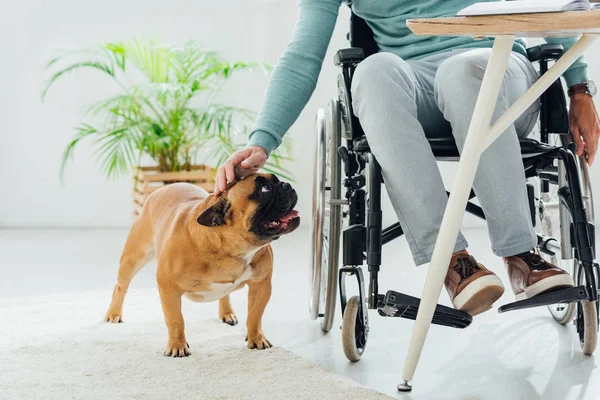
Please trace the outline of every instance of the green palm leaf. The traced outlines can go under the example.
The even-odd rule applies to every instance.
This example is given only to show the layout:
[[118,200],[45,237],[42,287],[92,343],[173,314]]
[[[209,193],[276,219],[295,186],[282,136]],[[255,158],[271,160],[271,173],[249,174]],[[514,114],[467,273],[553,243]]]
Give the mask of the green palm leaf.
[[[150,38],[139,37],[127,41],[107,43],[97,48],[62,52],[48,61],[49,76],[42,91],[42,99],[60,78],[80,69],[94,69],[106,75],[121,88],[122,93],[93,103],[85,112],[86,121],[75,128],[75,134],[64,151],[61,166],[61,179],[68,162],[81,141],[91,139],[95,146],[94,156],[107,177],[117,177],[129,171],[138,164],[142,154],[151,157],[163,171],[175,171],[188,167],[201,152],[207,154],[205,162],[219,165],[244,144],[255,118],[255,113],[246,109],[229,105],[215,104],[214,99],[225,83],[236,71],[261,69],[266,73],[271,67],[263,63],[241,61],[231,62],[225,61],[215,52],[205,50],[192,40],[181,47],[163,45]],[[284,165],[291,160],[289,143],[286,139],[280,150],[274,152],[264,168],[286,179],[292,178]],[[139,83],[139,76],[144,76],[144,81]]]
[[91,68],[105,73],[114,78],[115,78],[115,72],[112,66],[108,64],[104,63],[100,61],[84,61],[73,64],[61,69],[53,74],[49,79],[44,88],[42,92],[42,99],[44,99],[51,86],[60,78],[66,74],[75,70],[86,68]]

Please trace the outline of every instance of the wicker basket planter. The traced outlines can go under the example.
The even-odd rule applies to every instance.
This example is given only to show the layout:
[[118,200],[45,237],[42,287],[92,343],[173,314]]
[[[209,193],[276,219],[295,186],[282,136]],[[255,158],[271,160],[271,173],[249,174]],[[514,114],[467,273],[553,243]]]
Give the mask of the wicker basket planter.
[[187,182],[201,187],[211,193],[214,188],[214,179],[216,172],[214,168],[204,165],[194,165],[189,171],[169,172],[160,172],[157,167],[137,167],[134,174],[133,211],[135,217],[138,216],[147,197],[156,190],[168,184],[179,182]]

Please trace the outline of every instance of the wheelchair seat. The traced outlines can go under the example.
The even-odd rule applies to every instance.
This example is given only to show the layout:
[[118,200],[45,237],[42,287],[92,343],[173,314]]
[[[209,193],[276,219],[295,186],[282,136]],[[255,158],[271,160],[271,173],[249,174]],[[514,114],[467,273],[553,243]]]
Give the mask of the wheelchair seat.
[[[459,157],[459,152],[453,137],[442,137],[438,138],[427,138],[436,159],[442,161],[458,161]],[[524,138],[519,140],[521,150],[522,158],[525,159],[548,153],[557,149],[549,145],[530,138]],[[370,152],[370,148],[366,136],[362,136],[353,141],[354,151],[361,153],[365,153]]]

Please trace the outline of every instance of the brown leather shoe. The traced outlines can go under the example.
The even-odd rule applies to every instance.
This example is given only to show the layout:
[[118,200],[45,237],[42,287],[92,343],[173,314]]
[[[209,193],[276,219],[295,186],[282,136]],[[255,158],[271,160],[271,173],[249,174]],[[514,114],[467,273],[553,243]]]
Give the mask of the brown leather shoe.
[[511,285],[517,301],[530,298],[542,293],[562,288],[570,287],[574,286],[573,279],[567,272],[544,260],[534,251],[503,258],[504,259]]
[[475,259],[466,253],[455,253],[452,258],[448,272],[445,281],[445,286],[455,309],[466,312],[472,316],[479,314],[490,309],[495,301],[501,297],[504,291],[504,287],[501,281],[495,274],[488,270],[481,264],[477,263]]

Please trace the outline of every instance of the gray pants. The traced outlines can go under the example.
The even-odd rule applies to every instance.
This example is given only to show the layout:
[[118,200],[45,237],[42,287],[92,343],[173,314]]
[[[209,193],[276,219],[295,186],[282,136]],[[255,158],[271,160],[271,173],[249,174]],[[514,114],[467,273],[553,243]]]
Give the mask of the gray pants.
[[[417,265],[429,262],[432,254],[447,201],[445,189],[427,138],[453,135],[460,151],[462,150],[491,49],[449,51],[415,61],[405,61],[392,53],[380,53],[369,57],[358,65],[354,76],[352,90],[354,112],[360,120],[373,153],[382,167],[386,188]],[[473,187],[486,216],[493,252],[499,256],[510,256],[534,249],[536,241],[528,205],[524,169],[520,154],[519,137],[526,137],[536,124],[540,104],[536,102],[483,153]],[[492,121],[496,119],[534,83],[538,76],[530,62],[520,54],[512,53]],[[467,241],[460,233],[454,251],[464,250],[467,246]]]

